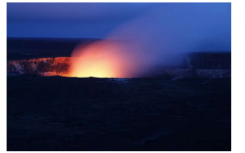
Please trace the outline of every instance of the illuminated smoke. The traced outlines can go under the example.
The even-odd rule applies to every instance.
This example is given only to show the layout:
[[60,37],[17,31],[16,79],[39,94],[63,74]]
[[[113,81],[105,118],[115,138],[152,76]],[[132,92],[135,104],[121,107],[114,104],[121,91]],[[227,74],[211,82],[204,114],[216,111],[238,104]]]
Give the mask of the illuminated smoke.
[[[70,76],[75,77],[105,77],[124,78],[137,77],[145,73],[149,72],[156,67],[161,66],[175,66],[180,64],[184,59],[183,55],[189,52],[204,51],[230,51],[230,5],[194,4],[183,4],[179,5],[171,5],[167,8],[156,7],[152,10],[146,13],[140,17],[124,24],[118,27],[108,35],[101,41],[93,43],[85,47],[77,47],[72,54],[72,57],[76,57],[76,60],[72,61],[70,69]],[[162,14],[162,9],[166,9],[165,14]]]
[[131,49],[134,49],[122,42],[106,40],[101,40],[103,41],[96,42],[86,47],[78,47],[74,50],[72,54],[73,60],[70,67],[70,77],[104,77],[123,78],[136,77],[140,69],[140,65],[144,63],[139,59],[140,55],[137,55],[137,52]]

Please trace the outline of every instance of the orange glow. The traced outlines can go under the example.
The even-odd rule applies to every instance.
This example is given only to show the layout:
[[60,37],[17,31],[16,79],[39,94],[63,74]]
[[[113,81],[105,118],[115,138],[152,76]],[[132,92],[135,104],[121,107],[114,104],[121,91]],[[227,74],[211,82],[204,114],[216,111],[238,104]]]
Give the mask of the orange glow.
[[132,53],[129,57],[129,51],[126,46],[125,46],[121,43],[113,41],[101,41],[92,44],[86,47],[79,47],[74,50],[72,54],[73,59],[70,66],[69,73],[70,71],[69,76],[72,77],[104,77],[121,78],[132,77],[133,73],[134,72],[136,67],[131,65],[133,65]]

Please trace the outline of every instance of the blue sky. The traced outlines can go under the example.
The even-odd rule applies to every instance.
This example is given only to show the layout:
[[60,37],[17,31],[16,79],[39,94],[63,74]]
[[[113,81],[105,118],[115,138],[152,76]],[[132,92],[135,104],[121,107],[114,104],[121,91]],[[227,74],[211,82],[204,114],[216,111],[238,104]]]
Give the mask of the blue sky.
[[73,38],[105,38],[116,29],[121,26],[129,23],[133,23],[139,19],[142,20],[141,24],[137,23],[138,28],[135,31],[139,30],[138,34],[142,31],[146,37],[148,34],[153,35],[152,39],[155,41],[164,40],[170,48],[189,48],[193,47],[199,50],[230,50],[231,44],[231,3],[7,3],[7,37],[38,37]]

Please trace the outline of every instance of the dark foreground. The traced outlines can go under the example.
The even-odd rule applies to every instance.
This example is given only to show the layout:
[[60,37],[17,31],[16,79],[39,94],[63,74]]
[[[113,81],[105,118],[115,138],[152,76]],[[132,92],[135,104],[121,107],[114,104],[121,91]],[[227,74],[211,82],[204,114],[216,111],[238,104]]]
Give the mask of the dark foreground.
[[230,79],[215,79],[207,81],[206,79],[187,79],[172,81],[169,79],[132,79],[127,82],[103,79],[86,78],[88,79],[53,77],[23,77],[7,77],[7,150],[12,151],[18,151],[35,150],[46,151],[89,150],[93,151],[97,150],[106,151],[112,150],[116,151],[137,150],[188,151],[193,150],[198,151],[231,150],[231,83]]

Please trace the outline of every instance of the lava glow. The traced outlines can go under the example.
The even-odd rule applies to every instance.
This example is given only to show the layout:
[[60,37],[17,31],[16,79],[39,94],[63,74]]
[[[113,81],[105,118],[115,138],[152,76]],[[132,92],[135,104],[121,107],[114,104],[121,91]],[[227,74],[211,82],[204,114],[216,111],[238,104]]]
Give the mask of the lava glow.
[[69,76],[72,77],[94,77],[107,78],[105,77],[112,78],[122,78],[133,77],[133,76],[137,69],[137,65],[135,64],[137,61],[134,57],[131,51],[129,57],[129,53],[130,49],[121,43],[113,41],[99,41],[101,42],[97,42],[85,47],[77,47],[73,52],[71,56],[75,58],[72,60],[69,72]]

